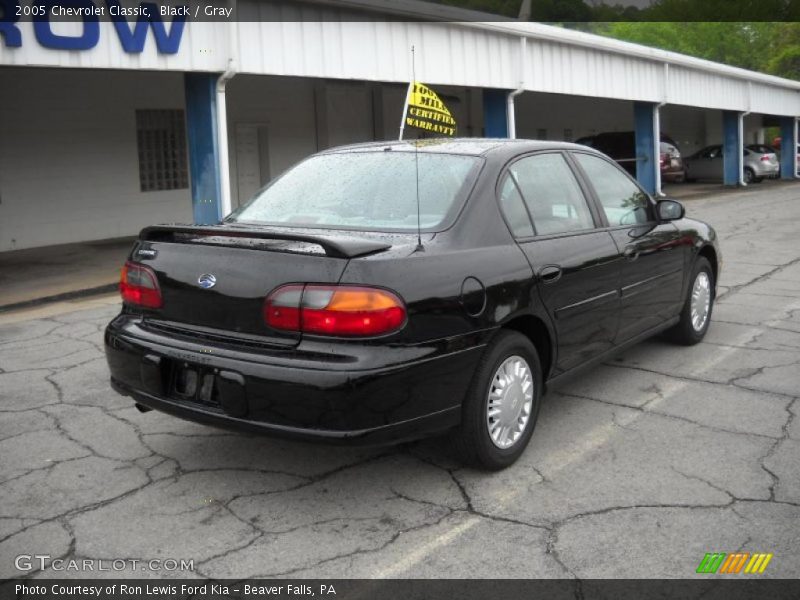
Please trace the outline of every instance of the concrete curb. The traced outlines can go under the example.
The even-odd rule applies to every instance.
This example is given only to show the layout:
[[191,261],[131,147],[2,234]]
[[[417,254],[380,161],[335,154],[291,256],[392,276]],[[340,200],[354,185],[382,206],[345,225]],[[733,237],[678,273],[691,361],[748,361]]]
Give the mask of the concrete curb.
[[0,305],[0,313],[35,307],[50,303],[88,297],[108,293],[115,291],[118,287],[118,283],[112,283],[94,287],[72,291],[63,293],[5,305]]

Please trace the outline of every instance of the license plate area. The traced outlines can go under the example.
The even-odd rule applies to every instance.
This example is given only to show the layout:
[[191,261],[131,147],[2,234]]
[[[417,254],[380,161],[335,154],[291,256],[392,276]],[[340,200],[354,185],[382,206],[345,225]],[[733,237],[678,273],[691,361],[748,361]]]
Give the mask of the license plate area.
[[194,402],[208,407],[221,408],[218,385],[215,370],[187,363],[174,363],[169,388],[169,396],[178,400]]

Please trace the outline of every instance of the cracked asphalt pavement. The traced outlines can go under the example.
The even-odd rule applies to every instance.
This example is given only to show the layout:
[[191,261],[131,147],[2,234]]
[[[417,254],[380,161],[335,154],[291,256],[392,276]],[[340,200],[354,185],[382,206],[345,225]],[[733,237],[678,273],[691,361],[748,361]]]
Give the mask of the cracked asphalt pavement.
[[143,415],[109,388],[101,330],[117,310],[116,300],[99,300],[0,316],[0,577],[96,576],[39,569],[26,574],[15,570],[14,556],[35,553],[67,558],[193,559],[194,573],[127,571],[114,576],[279,577],[468,577],[691,578],[705,552],[739,550],[775,553],[764,577],[800,577],[800,257],[800,185],[767,183],[743,192],[687,201],[687,214],[713,223],[720,235],[725,259],[719,297],[707,339],[693,348],[676,347],[658,338],[645,342],[546,396],[533,442],[516,465],[495,474],[460,467],[441,441],[429,440],[394,448],[356,449],[297,443],[229,432],[186,422],[154,411]]

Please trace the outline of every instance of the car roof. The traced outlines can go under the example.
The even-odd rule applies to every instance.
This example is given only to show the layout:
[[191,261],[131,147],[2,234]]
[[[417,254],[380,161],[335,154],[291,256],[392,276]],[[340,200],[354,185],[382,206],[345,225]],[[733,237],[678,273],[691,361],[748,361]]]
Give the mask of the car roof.
[[474,156],[484,156],[495,153],[512,154],[522,153],[540,150],[559,149],[567,149],[584,151],[591,150],[585,146],[573,143],[539,140],[511,139],[491,138],[432,138],[430,139],[373,142],[354,144],[336,147],[320,152],[320,154],[356,152],[399,151],[412,151],[417,150],[422,153],[452,154]]

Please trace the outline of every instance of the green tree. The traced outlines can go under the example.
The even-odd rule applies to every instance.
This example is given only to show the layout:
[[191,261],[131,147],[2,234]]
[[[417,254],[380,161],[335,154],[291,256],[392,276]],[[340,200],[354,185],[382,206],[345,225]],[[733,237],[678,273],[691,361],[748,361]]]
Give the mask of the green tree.
[[800,23],[779,23],[773,28],[770,51],[766,61],[766,72],[780,76],[800,80]]
[[[770,71],[768,64],[777,53],[778,40],[774,36],[776,23],[753,22],[616,22],[593,24],[592,29],[596,33],[653,47],[664,49],[752,70]],[[799,31],[795,24],[785,24],[793,31]],[[775,69],[782,68],[776,65]]]

